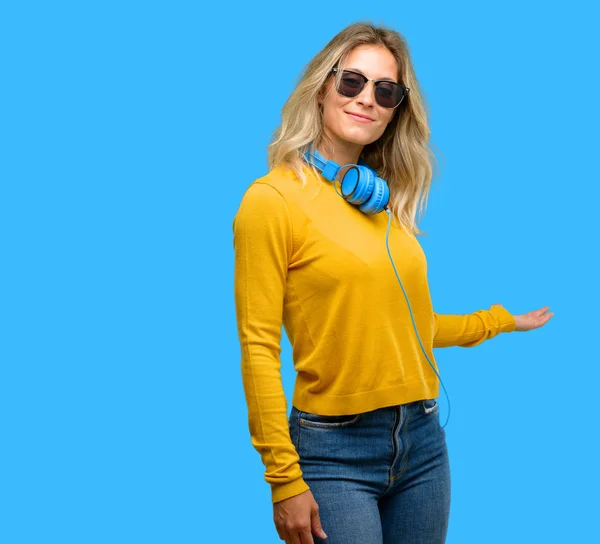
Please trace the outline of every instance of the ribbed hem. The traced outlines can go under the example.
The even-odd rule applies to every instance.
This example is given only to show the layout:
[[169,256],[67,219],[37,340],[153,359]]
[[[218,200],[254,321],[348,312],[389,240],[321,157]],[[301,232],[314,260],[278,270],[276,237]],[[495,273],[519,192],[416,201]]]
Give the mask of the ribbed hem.
[[493,305],[489,310],[500,322],[500,332],[513,332],[516,328],[516,322],[515,317],[502,306]]
[[272,496],[272,502],[275,503],[300,494],[308,490],[310,488],[302,478],[300,478],[291,482],[283,484],[271,484]]
[[437,398],[439,394],[439,380],[434,376],[432,380],[406,383],[371,391],[342,396],[322,394],[311,394],[306,391],[302,394],[294,394],[292,403],[298,410],[325,415],[349,415],[366,412],[385,407],[409,403],[419,400]]

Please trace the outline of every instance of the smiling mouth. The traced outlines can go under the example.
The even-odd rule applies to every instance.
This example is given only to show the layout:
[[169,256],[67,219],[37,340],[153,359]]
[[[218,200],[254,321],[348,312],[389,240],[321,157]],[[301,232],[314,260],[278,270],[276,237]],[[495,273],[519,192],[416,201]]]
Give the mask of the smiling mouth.
[[373,122],[373,120],[369,118],[354,114],[349,112],[344,112],[351,118],[356,121],[360,123],[369,123]]

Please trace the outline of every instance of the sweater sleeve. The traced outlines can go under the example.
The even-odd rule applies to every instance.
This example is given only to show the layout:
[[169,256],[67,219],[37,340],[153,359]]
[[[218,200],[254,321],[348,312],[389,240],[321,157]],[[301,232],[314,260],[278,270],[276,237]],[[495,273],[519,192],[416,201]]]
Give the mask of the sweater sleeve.
[[484,340],[492,338],[502,332],[511,332],[515,330],[516,324],[514,316],[501,306],[493,306],[488,310],[479,310],[471,314],[463,315],[440,314],[434,313],[434,334],[433,347],[448,347],[452,346],[471,347],[481,344]]
[[234,291],[238,332],[241,350],[242,381],[248,408],[248,421],[253,447],[260,453],[265,469],[265,480],[271,485],[272,503],[278,502],[306,491],[309,487],[303,479],[298,455],[290,437],[287,415],[287,404],[280,369],[282,318],[288,265],[293,253],[293,233],[291,219],[286,202],[277,190],[268,184],[254,182],[245,193],[233,222],[234,258]]

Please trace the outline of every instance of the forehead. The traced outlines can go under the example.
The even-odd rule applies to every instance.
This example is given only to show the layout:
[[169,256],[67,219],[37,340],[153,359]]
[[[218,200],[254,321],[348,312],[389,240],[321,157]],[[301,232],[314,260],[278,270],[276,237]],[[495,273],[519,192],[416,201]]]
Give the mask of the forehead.
[[398,66],[396,60],[390,51],[386,48],[381,46],[367,45],[360,45],[353,49],[349,54],[344,64],[344,69],[356,69],[368,77],[374,79],[391,79],[396,80],[398,76]]

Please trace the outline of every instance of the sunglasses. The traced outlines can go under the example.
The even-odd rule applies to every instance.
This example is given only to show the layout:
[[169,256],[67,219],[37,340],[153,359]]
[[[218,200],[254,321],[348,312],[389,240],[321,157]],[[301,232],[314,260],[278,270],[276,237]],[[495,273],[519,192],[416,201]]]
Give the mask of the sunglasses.
[[[378,105],[385,108],[396,108],[408,94],[409,88],[394,82],[385,80],[373,80],[359,73],[343,69],[340,80],[336,87],[337,92],[342,95],[348,97],[356,97],[361,93],[368,81],[373,81],[375,88],[375,99]],[[335,75],[338,71],[338,67],[331,70]]]

